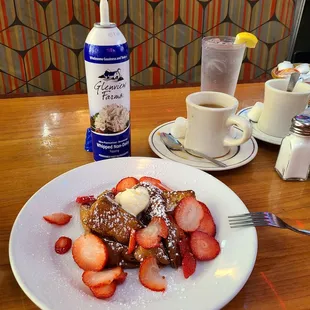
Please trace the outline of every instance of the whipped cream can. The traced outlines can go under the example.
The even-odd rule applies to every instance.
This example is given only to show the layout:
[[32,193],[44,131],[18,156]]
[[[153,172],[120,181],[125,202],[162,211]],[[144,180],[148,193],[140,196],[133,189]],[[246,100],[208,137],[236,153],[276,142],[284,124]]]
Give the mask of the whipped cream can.
[[85,66],[91,128],[93,153],[95,161],[113,158],[130,156],[130,83],[129,60],[129,51],[126,39],[114,23],[96,23],[87,37],[84,48]]

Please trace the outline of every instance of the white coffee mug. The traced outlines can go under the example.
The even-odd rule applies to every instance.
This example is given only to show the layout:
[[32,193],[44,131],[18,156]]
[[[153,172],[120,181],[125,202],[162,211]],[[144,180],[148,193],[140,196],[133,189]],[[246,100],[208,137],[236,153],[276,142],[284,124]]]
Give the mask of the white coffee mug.
[[305,83],[297,83],[293,91],[294,92],[287,92],[288,80],[282,79],[273,79],[275,80],[270,80],[265,83],[264,108],[257,124],[259,129],[263,132],[269,135],[282,138],[288,134],[292,118],[301,113],[306,109],[309,100],[310,90],[310,85]]
[[[238,146],[250,139],[252,132],[251,124],[245,119],[235,115],[235,113],[238,107],[238,100],[232,96],[223,93],[207,91],[190,94],[186,99],[188,125],[185,137],[184,146],[188,149],[202,153],[212,157],[219,157],[227,154],[232,146]],[[235,139],[229,135],[230,128],[233,124],[240,128],[243,132],[242,137]],[[215,104],[221,106],[220,108],[215,108],[203,106],[201,104]]]

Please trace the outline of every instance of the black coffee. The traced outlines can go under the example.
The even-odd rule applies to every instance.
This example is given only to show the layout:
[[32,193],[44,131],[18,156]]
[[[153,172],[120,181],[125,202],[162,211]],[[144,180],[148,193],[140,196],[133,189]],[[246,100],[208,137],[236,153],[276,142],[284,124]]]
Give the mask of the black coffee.
[[225,107],[221,105],[216,103],[203,103],[199,105],[201,106],[211,108],[223,108]]

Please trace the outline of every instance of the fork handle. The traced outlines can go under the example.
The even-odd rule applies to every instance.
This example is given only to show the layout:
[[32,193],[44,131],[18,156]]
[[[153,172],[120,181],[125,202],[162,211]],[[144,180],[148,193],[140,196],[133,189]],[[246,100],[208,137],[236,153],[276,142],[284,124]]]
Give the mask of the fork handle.
[[294,227],[287,224],[286,223],[286,227],[291,230],[295,232],[309,236],[310,236],[310,231],[306,230],[298,229]]

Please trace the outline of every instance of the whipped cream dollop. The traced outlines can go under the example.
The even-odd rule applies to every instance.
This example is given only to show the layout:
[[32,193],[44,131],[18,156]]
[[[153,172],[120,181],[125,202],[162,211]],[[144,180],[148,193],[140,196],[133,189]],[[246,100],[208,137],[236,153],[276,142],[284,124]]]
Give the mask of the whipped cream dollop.
[[292,63],[289,61],[284,61],[278,64],[278,70],[280,71],[286,69],[292,68],[294,67]]
[[115,197],[116,202],[120,204],[123,209],[134,216],[136,216],[144,210],[149,206],[150,198],[149,192],[148,191],[145,187],[139,186],[136,188],[126,189],[125,191],[118,193]]
[[297,68],[294,69],[297,69],[301,74],[305,74],[309,73],[310,69],[310,67],[308,63],[305,63],[301,64],[295,67]]

